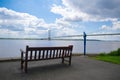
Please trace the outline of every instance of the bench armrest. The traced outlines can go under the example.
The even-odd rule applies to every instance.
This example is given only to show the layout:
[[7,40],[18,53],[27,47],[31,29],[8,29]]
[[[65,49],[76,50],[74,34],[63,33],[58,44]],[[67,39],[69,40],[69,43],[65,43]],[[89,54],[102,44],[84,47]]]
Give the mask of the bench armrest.
[[21,49],[20,48],[21,55],[21,59],[23,59],[24,55],[26,52],[25,52]]
[[21,48],[20,51],[21,53],[25,53],[25,50],[24,52]]

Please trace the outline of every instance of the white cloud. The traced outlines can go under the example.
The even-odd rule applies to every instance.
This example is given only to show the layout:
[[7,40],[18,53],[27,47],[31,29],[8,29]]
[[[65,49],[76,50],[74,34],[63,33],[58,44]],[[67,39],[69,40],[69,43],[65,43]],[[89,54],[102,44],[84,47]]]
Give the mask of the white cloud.
[[[22,13],[18,12],[5,8],[0,8],[0,36],[6,35],[8,37],[33,37],[31,36],[35,37],[39,37],[46,34],[44,30],[43,32],[43,28],[45,30],[49,29],[48,28],[48,23],[47,25],[43,19],[40,19],[34,16],[27,13]],[[41,29],[42,31],[40,31]],[[40,27],[42,28],[39,28]],[[20,35],[22,36],[19,36]]]
[[110,30],[110,27],[105,25],[102,25],[101,29],[104,30]]
[[64,28],[66,27],[62,28],[61,30],[58,30],[56,36],[60,36],[63,35],[61,36],[70,35],[77,34],[77,30],[76,32],[75,30],[71,28],[66,28],[68,27]]
[[101,28],[103,30],[111,30],[115,31],[120,30],[120,21],[113,21],[112,24],[112,26],[103,25]]
[[[60,35],[62,33],[68,35],[70,34],[67,32],[65,33],[65,30],[62,29],[65,27],[68,29],[66,31],[70,31],[74,32],[72,33],[73,35],[75,31],[74,29],[70,29],[71,24],[67,21],[63,20],[62,18],[60,19],[55,19],[57,20],[53,23],[48,24],[43,20],[45,19],[34,17],[36,16],[31,15],[27,13],[22,13],[18,12],[5,8],[0,8],[0,36],[4,36],[6,35],[8,37],[47,37],[48,35],[48,30],[50,29],[54,30],[52,31],[53,33],[57,32],[55,35],[56,37],[56,35]],[[58,33],[59,31],[60,33]],[[55,32],[54,31],[55,29]],[[22,36],[19,36],[20,35]]]
[[71,8],[76,10],[77,11],[81,11],[90,15],[98,16],[102,17],[111,18],[116,18],[120,17],[119,13],[120,11],[120,4],[119,6],[120,2],[119,0],[91,0],[93,1],[89,0],[84,0],[86,1],[82,0],[71,0],[73,1],[69,0],[62,0],[64,5]]
[[[94,21],[98,22],[103,21],[108,21],[112,22],[112,26],[104,25],[100,28],[103,30],[120,30],[120,21],[118,21],[118,18],[120,18],[120,14],[119,16],[120,10],[120,4],[119,6],[120,1],[116,0],[85,0],[87,1],[81,0],[62,0],[62,4],[61,5],[53,4],[53,6],[51,8],[51,12],[53,12],[55,14],[61,15],[61,18],[55,18],[57,19],[53,22],[55,23],[49,23],[49,24],[44,21],[45,20],[41,18],[37,18],[36,16],[31,15],[27,13],[23,13],[17,12],[16,11],[5,8],[0,8],[0,36],[1,36],[8,33],[9,31],[9,35],[11,34],[14,38],[14,34],[23,35],[21,36],[27,37],[31,36],[36,37],[46,37],[48,32],[47,30],[51,29],[54,36],[70,35],[79,34],[78,30],[76,30],[78,26],[79,28],[83,28],[79,26],[81,26],[85,29],[86,26],[77,24],[74,23],[78,22],[87,21],[87,22],[91,21],[95,22]],[[3,35],[2,32],[4,32],[4,33]],[[73,27],[74,26],[75,26],[77,27]]]
[[16,37],[20,36],[19,32],[17,31],[12,31],[8,29],[0,29],[0,37],[7,38],[12,36]]
[[63,18],[63,20],[70,21],[81,21],[83,19],[87,20],[88,17],[89,19],[89,15],[86,14],[86,13],[75,11],[75,10],[65,6],[58,6],[54,4],[52,8],[51,7],[51,12],[53,12],[53,13],[61,15]]
[[9,20],[13,19],[14,20],[24,20],[22,19],[27,20],[33,20],[38,18],[27,13],[22,13],[14,11],[10,9],[4,8],[0,8],[0,18],[3,19],[7,20],[5,19]]
[[120,1],[116,0],[92,0],[92,3],[91,0],[85,0],[87,1],[81,0],[62,0],[63,5],[56,5],[54,4],[51,9],[51,13],[52,11],[53,13],[61,15],[63,18],[64,19],[70,21],[112,21],[118,19],[120,16],[119,17],[120,9],[120,4],[119,6]]
[[113,24],[112,29],[115,30],[120,30],[120,21],[117,21],[113,22]]
[[65,26],[67,27],[70,26],[72,25],[67,21],[66,21],[61,18],[60,19],[56,19],[56,22],[54,22],[58,25],[60,25],[64,27]]
[[[117,32],[115,31],[119,32],[120,30],[120,20],[119,22],[120,14],[119,16],[120,10],[120,1],[116,0],[89,0],[62,0],[62,5],[58,5],[54,4],[53,5],[51,9],[51,13],[52,12],[54,13],[62,16],[62,18],[58,19],[59,21],[68,22],[70,24],[72,22],[89,22],[90,21],[95,22],[111,22],[112,24],[113,25],[109,26],[106,24],[105,24],[99,29],[103,32],[106,31],[105,33],[110,32],[108,33]],[[103,37],[103,39],[109,39],[112,37]],[[76,32],[72,31],[75,33],[79,34],[76,30]],[[95,37],[93,38],[98,38],[100,39],[101,37],[99,38],[99,37]],[[73,24],[69,25],[72,26],[72,25]],[[83,27],[84,29],[86,28],[84,27]],[[100,33],[101,33],[101,32],[97,32]],[[64,32],[63,34],[65,34]]]

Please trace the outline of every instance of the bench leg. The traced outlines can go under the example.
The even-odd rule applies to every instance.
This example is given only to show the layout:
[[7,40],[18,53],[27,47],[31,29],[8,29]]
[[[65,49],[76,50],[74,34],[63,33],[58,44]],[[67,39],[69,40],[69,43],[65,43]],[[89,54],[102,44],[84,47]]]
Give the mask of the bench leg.
[[71,55],[69,58],[69,65],[71,65]]
[[62,63],[64,63],[64,58],[62,58]]
[[23,65],[24,61],[22,59],[21,61],[21,69],[23,69]]
[[28,64],[26,60],[25,62],[25,67],[24,70],[26,74],[27,72],[27,68]]

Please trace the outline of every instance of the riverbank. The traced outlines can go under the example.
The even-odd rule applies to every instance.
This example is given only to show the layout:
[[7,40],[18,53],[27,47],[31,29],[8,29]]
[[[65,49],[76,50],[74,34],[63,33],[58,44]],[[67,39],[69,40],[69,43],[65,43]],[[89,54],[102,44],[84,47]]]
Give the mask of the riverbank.
[[[7,58],[0,58],[0,62],[7,62],[10,61],[8,62],[13,61],[20,61],[20,57],[9,57]],[[79,54],[81,53],[73,53],[72,56],[82,56],[83,55],[84,57],[83,53]],[[90,56],[91,57],[99,55],[94,53],[95,54],[93,54],[89,53],[84,56]]]

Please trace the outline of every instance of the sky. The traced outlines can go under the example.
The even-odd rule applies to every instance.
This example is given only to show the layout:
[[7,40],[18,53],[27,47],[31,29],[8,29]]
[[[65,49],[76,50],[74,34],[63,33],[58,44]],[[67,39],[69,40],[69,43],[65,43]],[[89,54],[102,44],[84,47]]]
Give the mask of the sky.
[[[87,34],[91,34],[110,33],[120,33],[120,0],[0,0],[0,37],[3,38],[44,38],[48,37],[48,31],[50,31],[52,37],[57,36],[77,35],[80,35],[84,33],[82,32],[86,32]],[[112,36],[113,38],[110,36],[97,37],[95,36],[90,38],[105,39],[115,39],[119,40],[120,38],[120,36]]]

